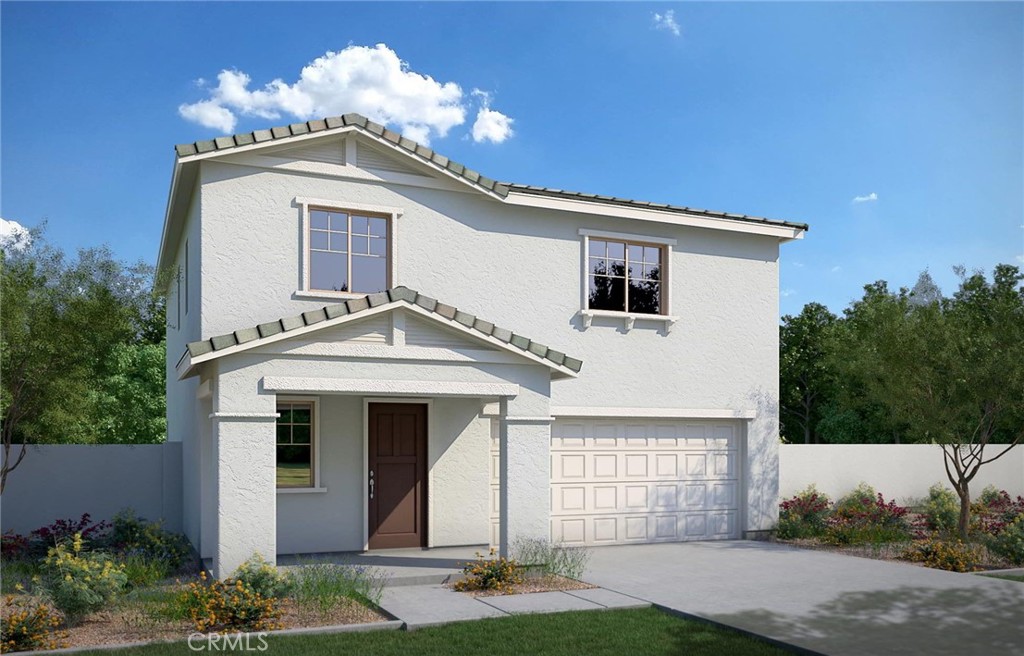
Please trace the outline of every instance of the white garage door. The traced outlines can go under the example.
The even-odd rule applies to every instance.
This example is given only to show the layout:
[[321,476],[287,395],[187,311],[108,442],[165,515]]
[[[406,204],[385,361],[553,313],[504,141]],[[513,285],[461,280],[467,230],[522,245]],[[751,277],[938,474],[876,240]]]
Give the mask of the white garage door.
[[[621,419],[559,419],[552,425],[551,462],[551,539],[559,543],[593,545],[739,538],[739,423],[731,422],[658,421]],[[496,519],[496,503],[491,515]]]

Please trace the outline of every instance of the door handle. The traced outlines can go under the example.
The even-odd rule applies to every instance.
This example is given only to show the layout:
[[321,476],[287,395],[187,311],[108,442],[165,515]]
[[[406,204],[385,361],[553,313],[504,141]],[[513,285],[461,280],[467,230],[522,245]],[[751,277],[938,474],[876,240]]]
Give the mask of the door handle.
[[375,483],[374,478],[374,474],[373,470],[369,470],[369,499],[373,500],[374,496],[374,489]]

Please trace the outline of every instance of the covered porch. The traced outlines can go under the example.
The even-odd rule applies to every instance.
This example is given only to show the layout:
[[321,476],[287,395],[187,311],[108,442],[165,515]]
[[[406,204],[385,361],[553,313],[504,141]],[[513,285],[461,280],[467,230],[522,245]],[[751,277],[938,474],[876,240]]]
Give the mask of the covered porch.
[[394,548],[415,549],[496,544],[504,554],[516,537],[549,538],[550,383],[554,379],[576,375],[581,362],[407,289],[401,288],[320,310],[192,345],[179,366],[180,376],[200,375],[201,411],[197,418],[202,464],[200,548],[218,578],[229,575],[256,552],[269,560],[288,554],[363,552]]

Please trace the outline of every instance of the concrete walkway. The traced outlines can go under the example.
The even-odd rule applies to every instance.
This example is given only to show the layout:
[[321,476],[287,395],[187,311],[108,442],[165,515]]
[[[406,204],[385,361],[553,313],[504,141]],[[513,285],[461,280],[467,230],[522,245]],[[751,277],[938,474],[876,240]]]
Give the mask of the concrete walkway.
[[873,560],[760,542],[734,541],[645,545],[595,548],[584,581],[690,615],[696,616],[831,656],[907,655],[952,656],[1024,654],[1024,583],[929,569],[908,564]]
[[483,597],[474,597],[436,584],[430,585],[390,586],[385,588],[380,604],[383,609],[406,624],[408,630],[455,622],[530,613],[547,613],[582,610],[596,610],[647,607],[649,603],[606,590],[596,589],[536,593]]

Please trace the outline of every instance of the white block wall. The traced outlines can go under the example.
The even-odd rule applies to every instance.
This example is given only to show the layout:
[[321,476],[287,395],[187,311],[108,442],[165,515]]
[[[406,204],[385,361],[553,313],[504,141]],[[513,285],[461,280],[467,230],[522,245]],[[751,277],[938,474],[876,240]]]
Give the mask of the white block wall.
[[[887,499],[895,499],[901,503],[926,496],[930,486],[938,482],[951,489],[945,472],[941,447],[934,445],[809,445],[795,444],[780,446],[780,493],[783,498],[789,498],[813,483],[819,490],[834,498],[849,492],[861,482],[870,484]],[[1007,491],[1013,496],[1024,495],[1024,447],[1018,446],[998,460],[983,466],[969,486],[974,497],[990,484]],[[986,449],[986,456],[996,455],[998,446]]]

